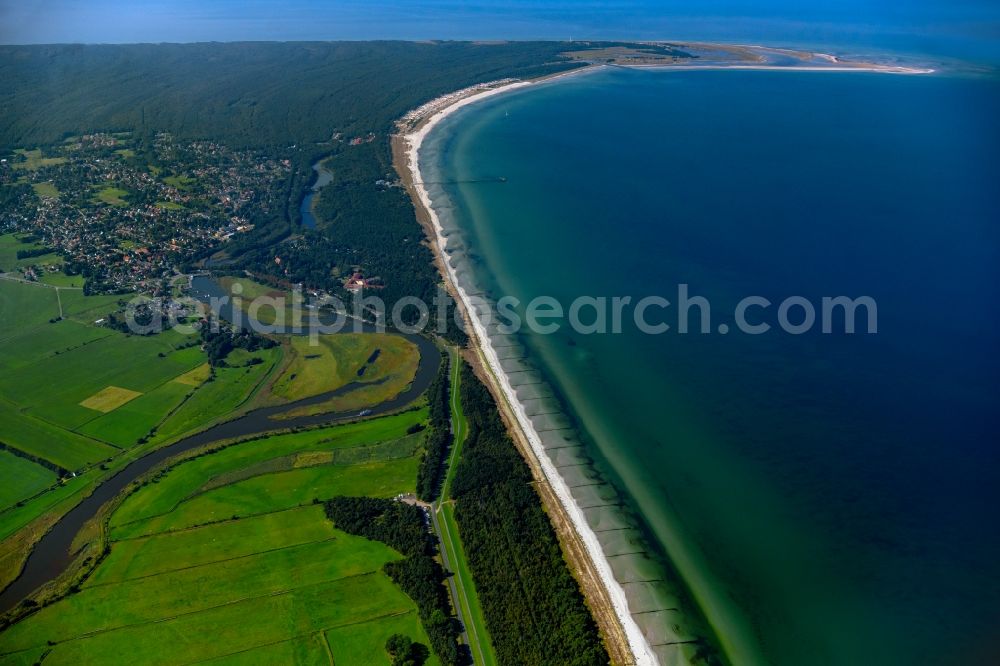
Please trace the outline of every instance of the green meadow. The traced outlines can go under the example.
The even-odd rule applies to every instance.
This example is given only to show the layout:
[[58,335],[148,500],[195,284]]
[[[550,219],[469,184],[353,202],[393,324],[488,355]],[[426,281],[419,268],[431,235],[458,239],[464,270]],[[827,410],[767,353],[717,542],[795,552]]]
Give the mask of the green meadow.
[[89,485],[95,479],[97,472],[92,470],[72,478],[65,479],[31,500],[18,504],[9,505],[0,510],[0,539],[6,540],[33,521]]
[[11,506],[40,492],[54,484],[56,480],[56,474],[47,468],[5,450],[0,450],[0,507],[6,507]]
[[[402,558],[387,545],[337,531],[316,501],[339,495],[387,497],[414,492],[425,436],[407,431],[428,419],[426,407],[382,418],[266,437],[233,444],[177,463],[135,489],[108,518],[109,553],[77,590],[0,633],[0,664],[169,663],[196,661],[215,663],[389,664],[384,642],[397,632],[429,646],[415,603],[382,572],[383,564]],[[128,336],[95,323],[117,308],[120,297],[86,297],[78,290],[0,280],[0,441],[13,450],[0,450],[0,530],[4,558],[17,566],[17,541],[39,526],[39,519],[65,509],[105,473],[103,463],[114,471],[127,449],[164,445],[254,403],[277,367],[284,367],[280,401],[327,391],[325,382],[355,382],[362,366],[369,381],[397,375],[410,382],[417,357],[409,342],[392,336],[324,341],[317,353],[290,343],[251,354],[265,362],[243,367],[246,354],[234,353],[231,367],[209,368],[196,338],[171,331],[148,337]],[[66,469],[64,479],[29,456]],[[289,380],[290,374],[301,374],[302,387]],[[377,360],[367,363],[375,349],[381,350]]]
[[182,191],[190,189],[193,185],[197,183],[197,179],[186,175],[175,175],[173,176],[168,176],[163,178],[163,182],[168,185]]
[[58,198],[60,193],[52,182],[32,183],[32,187],[35,193],[41,198]]
[[[40,285],[0,280],[0,379],[0,442],[72,472],[106,461],[146,439],[161,443],[195,430],[235,410],[251,397],[282,357],[281,348],[258,351],[262,364],[247,367],[218,369],[210,382],[204,353],[200,350],[196,337],[171,331],[148,337],[129,336],[95,324],[118,306],[118,296],[85,296],[79,290],[58,290]],[[64,318],[55,322],[61,302]]]
[[[383,399],[399,392],[411,382],[416,372],[419,356],[415,345],[398,335],[384,334],[344,334],[319,337],[318,344],[313,345],[307,336],[292,337],[290,343],[293,353],[292,359],[282,376],[278,378],[272,390],[273,395],[289,401],[297,400],[321,394],[339,388],[352,382],[379,383],[387,394]],[[376,359],[368,363],[374,354]]]
[[[321,491],[336,486],[346,489],[336,494],[350,494],[346,490],[359,476],[351,465],[307,466],[308,454],[321,452],[363,451],[369,453],[359,462],[366,466],[365,486],[385,488],[378,496],[389,496],[405,491],[415,484],[416,457],[400,457],[399,451],[385,444],[402,440],[411,441],[405,430],[424,415],[422,411],[336,427],[275,436],[245,444],[232,446],[213,454],[182,463],[184,474],[168,474],[146,489],[129,497],[114,514],[110,522],[114,538],[147,534],[164,526],[176,529],[199,517],[201,511],[211,512],[215,519],[229,518],[235,513],[257,513],[262,505],[280,503],[285,507],[325,498]],[[213,479],[223,479],[233,483],[214,487]],[[236,474],[246,470],[260,470],[258,475]],[[381,456],[369,454],[372,450],[385,450]]]
[[21,169],[30,171],[34,171],[42,167],[58,165],[67,162],[67,158],[63,157],[48,157],[44,156],[41,149],[35,149],[31,150],[23,149],[14,150],[14,154],[24,157],[24,161],[15,161],[13,165],[13,169]]
[[61,271],[46,271],[40,278],[40,282],[51,286],[78,289],[82,289],[86,279],[81,275],[67,275]]
[[[0,342],[19,334],[22,334],[47,322],[58,315],[58,298],[56,290],[35,285],[28,285],[10,280],[0,280]],[[0,246],[0,255],[4,253]],[[0,262],[5,260],[0,256]]]
[[127,190],[115,187],[112,185],[107,185],[96,191],[92,201],[96,203],[103,203],[116,206],[123,206],[127,204],[124,198],[129,194]]
[[31,664],[44,654],[46,664],[91,663],[183,663],[197,661],[225,664],[390,664],[383,645],[396,632],[429,645],[414,603],[381,570],[384,564],[402,557],[384,544],[337,531],[314,500],[341,494],[384,496],[413,491],[422,437],[407,434],[408,428],[427,419],[426,408],[373,420],[240,442],[173,465],[152,482],[138,487],[111,516],[110,552],[78,591],[42,609],[0,634],[0,663]]
[[40,249],[42,245],[35,243],[25,243],[21,241],[23,234],[8,234],[0,235],[0,272],[13,272],[24,267],[34,265],[60,265],[64,262],[58,254],[52,253],[33,257],[18,259],[16,254],[20,250],[33,250]]

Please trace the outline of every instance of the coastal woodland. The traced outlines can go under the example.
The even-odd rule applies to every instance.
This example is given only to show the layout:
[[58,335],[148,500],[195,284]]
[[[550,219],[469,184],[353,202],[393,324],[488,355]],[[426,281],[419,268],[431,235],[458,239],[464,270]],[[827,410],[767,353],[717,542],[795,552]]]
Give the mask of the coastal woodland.
[[[572,664],[582,666],[608,663],[608,657],[598,636],[597,628],[564,561],[558,542],[532,483],[531,473],[508,434],[491,395],[467,365],[462,366],[461,401],[470,428],[450,493],[456,504],[457,519],[499,661],[505,664]],[[558,609],[558,613],[540,613],[540,609]]]

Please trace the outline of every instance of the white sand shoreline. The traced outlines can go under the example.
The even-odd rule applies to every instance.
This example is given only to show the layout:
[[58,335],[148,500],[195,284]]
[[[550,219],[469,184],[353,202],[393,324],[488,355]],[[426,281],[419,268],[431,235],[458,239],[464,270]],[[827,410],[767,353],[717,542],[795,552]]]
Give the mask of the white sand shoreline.
[[[505,92],[535,85],[535,81],[517,81],[484,90],[459,99],[437,111],[416,129],[404,135],[407,167],[421,204],[426,210],[436,235],[435,242],[437,253],[447,272],[447,278],[460,298],[474,329],[474,339],[482,357],[514,413],[524,437],[528,441],[549,485],[558,498],[592,561],[608,594],[619,622],[625,632],[635,664],[642,666],[658,664],[650,644],[630,613],[624,589],[615,578],[596,535],[590,527],[582,510],[575,502],[568,486],[545,452],[541,439],[517,397],[515,391],[502,367],[491,340],[478,316],[468,293],[459,280],[447,252],[447,241],[438,216],[432,206],[429,194],[423,184],[419,167],[419,150],[424,140],[433,128],[458,109]],[[592,70],[582,67],[546,80]]]
[[931,74],[937,70],[929,68],[917,68],[898,66],[866,64],[856,66],[834,65],[829,66],[819,65],[767,65],[749,64],[745,65],[727,64],[696,65],[680,64],[664,65],[660,64],[631,64],[616,66],[632,69],[649,69],[679,71],[707,71],[730,70],[758,71],[821,72],[856,72],[910,75]]

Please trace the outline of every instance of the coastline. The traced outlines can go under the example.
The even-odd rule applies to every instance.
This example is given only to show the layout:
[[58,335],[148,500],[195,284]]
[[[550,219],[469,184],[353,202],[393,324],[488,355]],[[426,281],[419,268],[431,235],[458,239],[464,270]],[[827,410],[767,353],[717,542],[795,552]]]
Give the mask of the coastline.
[[[576,573],[598,583],[601,589],[598,599],[593,598],[599,590],[589,589],[587,596],[591,606],[605,606],[614,614],[614,626],[610,626],[608,615],[593,609],[614,661],[645,666],[659,663],[650,644],[631,614],[623,587],[616,580],[598,539],[572,495],[570,489],[547,455],[539,435],[517,397],[484,326],[477,315],[470,296],[460,281],[447,253],[447,239],[422,180],[419,165],[419,150],[425,138],[440,122],[463,107],[503,93],[563,77],[579,75],[603,66],[588,66],[529,81],[504,81],[496,85],[486,84],[438,98],[408,115],[404,120],[417,121],[412,127],[404,129],[393,141],[394,157],[398,157],[416,208],[431,238],[437,262],[450,292],[457,298],[469,327],[474,349],[483,370],[507,420],[524,452],[530,454],[529,462],[550,511],[559,510],[561,521],[553,527],[572,542],[562,544],[574,554]],[[573,530],[570,536],[561,526]]]
[[566,76],[575,76],[609,67],[679,71],[732,69],[770,71],[777,70],[802,71],[861,72],[910,75],[932,73],[936,70],[869,63],[846,64],[834,56],[815,55],[825,59],[831,65],[777,65],[746,63],[692,65],[678,64],[595,64],[533,80],[505,80],[482,84],[441,96],[408,113],[398,124],[399,131],[392,139],[393,160],[412,198],[418,217],[429,238],[439,270],[468,323],[475,363],[497,399],[502,415],[532,469],[542,496],[571,564],[576,571],[603,633],[615,663],[658,664],[656,652],[630,611],[624,588],[616,579],[598,538],[571,492],[569,486],[549,457],[538,433],[520,401],[491,338],[476,313],[471,296],[459,279],[448,252],[448,239],[420,175],[419,152],[423,142],[436,126],[461,108],[497,95]]
[[617,66],[634,69],[650,69],[680,71],[713,71],[730,70],[753,71],[830,72],[860,72],[905,75],[919,75],[936,73],[933,68],[918,68],[860,63],[856,66],[844,66],[840,60],[840,64],[828,66],[818,65],[799,65],[721,64],[699,65],[675,64],[630,64]]

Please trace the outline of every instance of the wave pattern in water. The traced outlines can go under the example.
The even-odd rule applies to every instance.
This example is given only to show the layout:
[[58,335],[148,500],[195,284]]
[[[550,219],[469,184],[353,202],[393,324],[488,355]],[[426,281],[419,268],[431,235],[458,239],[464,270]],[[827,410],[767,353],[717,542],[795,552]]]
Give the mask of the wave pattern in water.
[[497,297],[494,286],[483,279],[488,272],[482,262],[470,249],[465,230],[459,227],[461,213],[446,190],[442,183],[439,154],[446,131],[435,131],[425,141],[420,150],[420,163],[425,185],[447,242],[447,256],[462,289],[475,300],[475,314],[485,325],[491,346],[525,413],[530,419],[548,458],[569,489],[575,503],[582,511],[601,548],[615,578],[624,591],[630,612],[660,664],[668,665],[690,664],[706,643],[707,632],[681,585],[665,563],[664,557],[644,535],[644,528],[614,485],[600,470],[583,440],[583,436],[554,387],[538,367],[525,341],[507,331],[495,319]]

